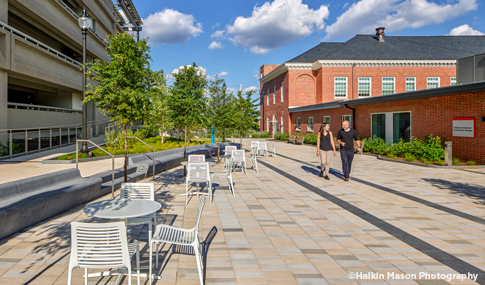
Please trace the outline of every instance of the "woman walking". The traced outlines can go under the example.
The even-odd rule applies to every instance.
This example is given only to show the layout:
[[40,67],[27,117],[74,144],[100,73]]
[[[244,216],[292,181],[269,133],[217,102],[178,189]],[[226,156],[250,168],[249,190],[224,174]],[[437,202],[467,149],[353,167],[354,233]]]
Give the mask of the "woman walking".
[[324,177],[327,180],[329,180],[328,173],[329,173],[331,156],[332,150],[335,157],[336,155],[336,151],[332,133],[330,131],[330,125],[324,122],[321,126],[317,136],[317,154],[321,159],[321,166],[320,177]]

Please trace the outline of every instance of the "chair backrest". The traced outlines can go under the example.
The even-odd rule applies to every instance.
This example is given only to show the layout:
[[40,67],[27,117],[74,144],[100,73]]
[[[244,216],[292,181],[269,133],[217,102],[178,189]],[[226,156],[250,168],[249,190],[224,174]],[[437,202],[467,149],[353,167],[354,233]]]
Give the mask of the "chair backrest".
[[262,150],[267,150],[267,142],[260,142],[259,145],[259,149]]
[[71,222],[71,255],[70,260],[72,267],[91,268],[130,268],[131,261],[129,255],[126,230],[126,226],[124,222],[103,223],[91,223]]
[[251,141],[251,148],[258,147],[259,147],[259,141]]
[[205,162],[205,155],[189,155],[188,157],[188,161],[191,162]]
[[154,183],[122,183],[120,194],[121,199],[145,199],[155,201],[154,187]]
[[238,162],[245,161],[245,150],[235,150],[237,151],[233,151],[232,156],[234,160],[234,162]]
[[251,156],[253,160],[257,159],[257,155],[258,153],[259,147],[253,147],[252,149]]
[[195,230],[197,234],[201,217],[204,206],[206,202],[207,196],[204,195],[200,200],[199,206],[196,218]]
[[228,159],[226,163],[227,176],[229,177],[232,176],[232,172],[231,170],[233,169],[234,163],[234,158],[232,157]]
[[188,166],[187,180],[190,181],[193,179],[206,179],[206,181],[210,181],[210,178],[209,163],[205,162],[192,162],[194,163],[189,163]]

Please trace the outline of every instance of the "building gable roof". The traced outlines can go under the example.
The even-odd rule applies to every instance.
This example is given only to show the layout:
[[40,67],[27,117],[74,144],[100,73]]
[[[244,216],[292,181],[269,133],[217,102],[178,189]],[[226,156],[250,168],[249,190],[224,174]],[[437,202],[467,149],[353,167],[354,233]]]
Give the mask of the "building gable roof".
[[485,52],[485,36],[384,36],[385,42],[378,42],[375,35],[357,35],[344,43],[321,43],[315,47],[289,61],[289,63],[302,62],[312,63],[318,60],[421,60],[442,60],[446,59],[451,60],[466,57]]

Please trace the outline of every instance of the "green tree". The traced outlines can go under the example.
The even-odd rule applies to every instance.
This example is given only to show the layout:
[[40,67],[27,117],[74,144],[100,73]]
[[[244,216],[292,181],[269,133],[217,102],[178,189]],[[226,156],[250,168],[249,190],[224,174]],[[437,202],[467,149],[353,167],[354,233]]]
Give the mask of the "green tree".
[[218,137],[222,136],[224,140],[226,135],[234,128],[235,120],[234,116],[236,111],[235,106],[236,101],[234,96],[232,93],[228,93],[223,79],[219,79],[217,76],[209,82],[208,90],[209,94],[209,107],[211,110],[211,116],[210,125],[214,127],[215,133]]
[[184,160],[186,160],[186,152],[187,140],[189,132],[207,124],[208,119],[207,112],[206,100],[204,96],[204,90],[207,85],[207,81],[206,76],[201,69],[194,62],[193,65],[186,66],[178,70],[178,72],[172,75],[175,77],[175,81],[171,89],[171,95],[166,99],[169,107],[169,114],[174,126],[183,130],[184,136]]
[[155,83],[156,81],[156,88],[151,99],[152,100],[151,115],[149,119],[150,125],[156,128],[159,132],[161,136],[161,143],[164,144],[164,137],[163,135],[166,130],[172,127],[172,121],[169,115],[168,97],[170,93],[169,87],[166,85],[165,78],[162,70],[156,74]]
[[259,125],[257,124],[260,113],[257,109],[259,105],[259,98],[251,99],[251,97],[255,92],[254,90],[250,90],[244,93],[240,89],[236,95],[236,107],[235,107],[237,111],[234,116],[235,120],[235,128],[240,136],[240,142],[242,146],[242,138],[249,130],[259,128]]
[[123,127],[123,132],[125,152],[124,167],[124,181],[127,182],[128,152],[127,125],[132,125],[138,121],[144,121],[148,115],[151,105],[150,98],[155,90],[154,80],[157,76],[150,69],[150,63],[151,59],[146,39],[143,39],[137,42],[133,36],[127,33],[118,33],[114,35],[108,35],[107,42],[108,46],[106,47],[107,53],[110,58],[110,62],[106,62],[101,60],[97,60],[88,68],[87,73],[90,78],[98,83],[95,85],[89,82],[87,92],[83,104],[92,101],[97,103],[97,107],[101,112],[115,121]]

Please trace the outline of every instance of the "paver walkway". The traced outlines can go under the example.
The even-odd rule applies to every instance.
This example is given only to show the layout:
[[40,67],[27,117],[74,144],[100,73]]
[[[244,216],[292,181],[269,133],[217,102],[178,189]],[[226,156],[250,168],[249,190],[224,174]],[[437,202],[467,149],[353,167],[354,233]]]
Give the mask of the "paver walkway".
[[[206,250],[206,284],[377,284],[381,283],[432,284],[485,284],[485,177],[484,173],[459,170],[427,168],[378,160],[371,156],[355,155],[350,182],[343,182],[339,156],[332,159],[330,182],[318,177],[318,159],[315,155],[315,147],[277,143],[277,158],[260,159],[259,174],[249,169],[247,176],[239,172],[233,176],[237,196],[232,198],[225,181],[216,181],[215,203],[207,203],[203,213],[201,234]],[[0,242],[0,284],[65,284],[67,279],[67,266],[69,259],[70,222],[91,219],[78,207],[68,212]],[[187,228],[193,227],[198,202],[194,197],[187,206],[181,194],[185,192],[184,180],[175,179],[181,172],[181,167],[163,173],[156,178],[157,200],[164,204],[164,209],[158,216],[159,223],[168,223]],[[160,258],[165,258],[162,277],[156,284],[199,284],[195,256],[175,253],[171,256],[164,247]],[[130,227],[129,235],[144,246],[147,239],[147,227]],[[477,282],[468,279],[456,281],[454,274],[478,274]],[[83,284],[83,269],[74,269],[74,284]],[[147,271],[148,254],[146,245],[142,251],[142,271]],[[113,284],[114,278],[93,279],[90,284]],[[217,165],[213,170],[222,172],[222,165]],[[245,140],[245,146],[249,146],[249,140]]]

